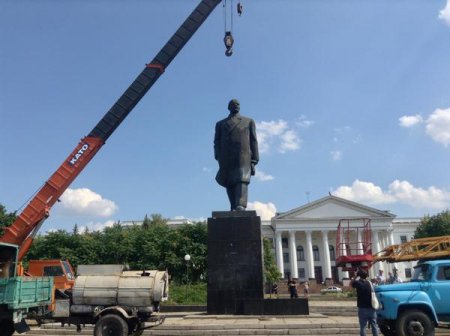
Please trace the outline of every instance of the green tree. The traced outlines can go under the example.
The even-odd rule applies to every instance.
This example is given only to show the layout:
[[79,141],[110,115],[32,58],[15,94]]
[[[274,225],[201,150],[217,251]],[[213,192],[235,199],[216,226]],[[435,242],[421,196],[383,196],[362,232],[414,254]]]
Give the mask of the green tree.
[[186,279],[186,263],[183,257],[187,254],[192,255],[189,264],[189,282],[197,282],[206,276],[206,246],[207,236],[205,223],[186,224],[176,228],[166,225],[167,221],[159,215],[152,215],[150,220],[151,224],[146,229],[140,225],[123,226],[118,223],[101,231],[89,232],[79,230],[76,224],[71,232],[60,230],[37,236],[27,256],[27,260],[36,259],[68,259],[75,268],[81,264],[127,264],[133,269],[152,269],[167,270],[175,282],[180,283]]
[[151,224],[154,225],[167,225],[167,221],[169,221],[160,214],[151,214],[150,219],[151,217]]
[[415,233],[414,238],[420,238],[441,236],[450,235],[450,210],[446,210],[438,214],[431,216],[427,215],[421,220],[421,224],[417,227]]
[[78,224],[75,224],[73,228],[73,232],[72,230],[73,235],[78,235],[79,233]]
[[270,242],[267,238],[263,238],[263,244],[264,266],[264,274],[266,282],[271,284],[276,282],[281,279],[282,276],[277,267],[275,261],[272,251]]
[[145,216],[142,224],[142,228],[146,230],[150,227],[151,223],[151,222],[148,217],[147,214]]
[[187,265],[185,261],[181,271],[187,272],[186,268],[188,267],[189,275],[189,282],[196,282],[200,281],[206,277],[207,251],[207,225],[203,222],[198,222],[193,224],[186,224],[181,226],[177,229],[179,233],[178,237],[180,240],[178,244],[178,250],[177,254],[183,261],[185,255],[189,254],[191,258]]
[[0,205],[0,236],[4,235],[3,234],[3,232],[2,228],[9,226],[14,222],[17,216],[16,217],[16,212],[7,212],[6,208],[1,204]]

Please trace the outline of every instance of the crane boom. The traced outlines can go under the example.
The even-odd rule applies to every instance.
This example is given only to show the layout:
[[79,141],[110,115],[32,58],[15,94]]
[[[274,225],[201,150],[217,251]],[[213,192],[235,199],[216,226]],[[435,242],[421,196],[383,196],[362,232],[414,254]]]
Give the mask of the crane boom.
[[390,263],[409,261],[435,259],[446,258],[450,258],[450,235],[446,236],[421,238],[412,240],[411,241],[401,244],[392,245],[385,248],[373,257],[374,262],[382,261],[386,261]]
[[110,136],[162,74],[167,67],[221,1],[222,0],[202,0],[154,58],[137,77],[88,135],[81,140],[73,151],[44,185],[36,194],[20,214],[12,225],[4,229],[4,235],[0,238],[0,242],[20,245],[18,260],[21,260],[28,251],[35,235],[49,214],[50,209],[64,192],[96,154]]

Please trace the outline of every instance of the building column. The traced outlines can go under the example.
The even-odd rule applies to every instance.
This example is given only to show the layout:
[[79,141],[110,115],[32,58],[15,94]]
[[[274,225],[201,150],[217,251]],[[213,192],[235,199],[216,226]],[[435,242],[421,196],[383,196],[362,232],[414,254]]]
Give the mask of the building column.
[[284,262],[283,257],[282,240],[282,236],[281,238],[282,233],[281,231],[277,231],[275,232],[276,240],[276,257],[277,265],[278,269],[282,276],[283,279],[284,277]]
[[295,237],[296,231],[289,231],[289,256],[290,260],[291,276],[293,278],[298,279],[297,255],[296,251],[297,251],[296,245],[296,241]]
[[324,254],[324,261],[323,265],[324,269],[324,273],[325,279],[331,279],[332,277],[331,268],[331,264],[329,248],[328,233],[329,232],[325,230],[323,231],[322,232],[322,239]]
[[314,266],[313,252],[312,245],[312,240],[311,231],[305,231],[306,237],[306,250],[307,254],[306,261],[307,270],[308,278],[313,279],[315,279]]
[[389,233],[386,229],[386,231],[383,231],[382,238],[383,236],[382,245],[380,247],[381,250],[385,248],[390,245],[389,242]]
[[394,241],[394,232],[393,234],[394,230],[392,229],[391,228],[388,232],[389,241],[389,245],[393,245],[395,244]]

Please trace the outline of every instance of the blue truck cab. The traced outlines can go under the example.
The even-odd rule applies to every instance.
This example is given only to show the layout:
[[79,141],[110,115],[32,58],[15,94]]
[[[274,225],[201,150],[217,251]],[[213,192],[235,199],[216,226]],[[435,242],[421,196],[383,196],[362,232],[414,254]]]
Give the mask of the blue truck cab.
[[438,324],[450,324],[450,259],[420,262],[414,269],[413,275],[410,282],[378,286],[375,290],[381,306],[377,313],[378,317],[378,322],[381,332],[386,336],[391,336],[395,335],[404,336],[434,335],[434,329]]

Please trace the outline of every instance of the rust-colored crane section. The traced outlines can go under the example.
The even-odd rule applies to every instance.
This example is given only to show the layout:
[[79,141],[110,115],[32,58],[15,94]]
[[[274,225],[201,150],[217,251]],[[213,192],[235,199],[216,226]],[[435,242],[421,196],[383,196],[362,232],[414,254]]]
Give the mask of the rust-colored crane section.
[[385,261],[391,263],[420,260],[438,259],[450,257],[450,235],[446,236],[434,237],[415,239],[405,243],[392,245],[385,248],[374,256],[373,260],[374,262]]
[[31,200],[12,225],[4,229],[4,234],[0,239],[0,243],[6,243],[18,245],[19,249],[18,261],[22,260],[23,256],[27,253],[38,230],[49,214],[51,208],[68,187],[91,160],[106,141],[153,85],[202,24],[222,0],[201,0],[198,5],[154,58],[142,71],[87,136],[81,140],[75,149]]
[[99,138],[84,137],[75,149],[50,178],[20,214],[11,226],[4,228],[4,235],[1,237],[0,242],[19,245],[20,247],[18,258],[19,262],[29,249],[33,240],[33,231],[39,228],[40,222],[46,219],[49,215],[50,208],[56,203],[62,194],[94,156],[103,144],[103,140]]

